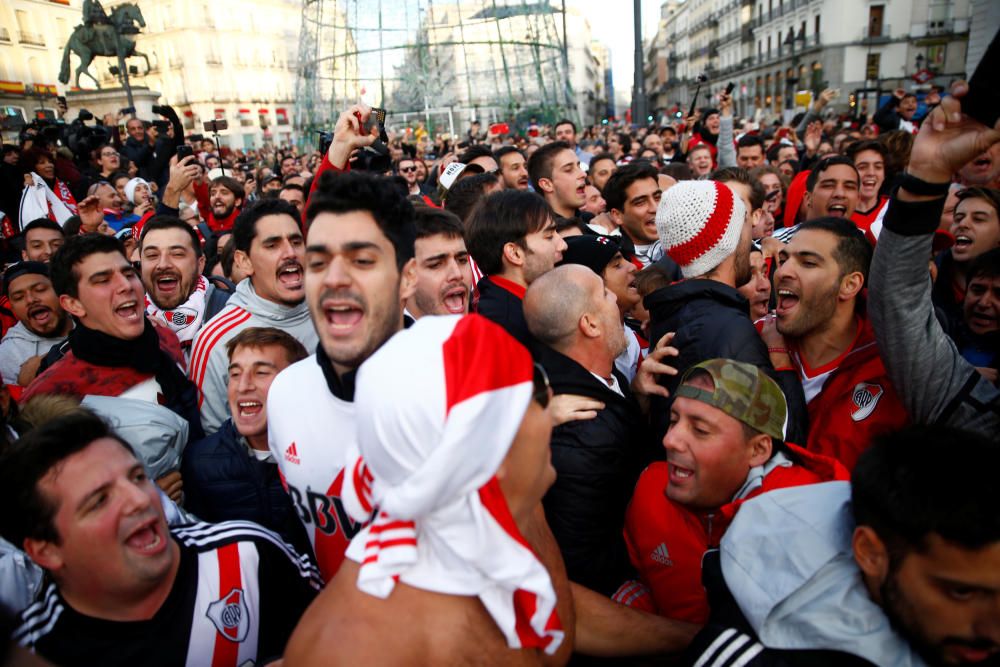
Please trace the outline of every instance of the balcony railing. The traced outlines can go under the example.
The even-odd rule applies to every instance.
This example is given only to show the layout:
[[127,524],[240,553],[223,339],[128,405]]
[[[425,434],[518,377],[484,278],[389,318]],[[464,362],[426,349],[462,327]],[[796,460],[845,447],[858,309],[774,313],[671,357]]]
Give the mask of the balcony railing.
[[34,33],[21,31],[19,34],[19,43],[38,46],[45,46],[45,41],[42,35]]
[[954,26],[955,22],[954,19],[946,19],[944,20],[930,21],[927,25],[927,34],[932,35],[948,34],[949,33],[954,32]]
[[862,41],[869,43],[881,43],[890,41],[892,32],[889,24],[883,24],[880,26],[876,26],[874,30],[872,30],[872,26],[865,26],[862,31]]

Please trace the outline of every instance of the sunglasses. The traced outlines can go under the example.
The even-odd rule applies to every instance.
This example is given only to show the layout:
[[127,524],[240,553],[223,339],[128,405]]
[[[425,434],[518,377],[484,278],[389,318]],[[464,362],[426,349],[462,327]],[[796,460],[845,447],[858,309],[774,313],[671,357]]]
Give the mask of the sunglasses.
[[409,173],[417,171],[417,167],[415,166],[411,166],[409,167],[401,168],[399,169],[400,173]]
[[552,396],[552,391],[548,375],[544,369],[540,364],[536,363],[533,366],[533,390],[532,399],[536,401],[542,408],[547,408]]

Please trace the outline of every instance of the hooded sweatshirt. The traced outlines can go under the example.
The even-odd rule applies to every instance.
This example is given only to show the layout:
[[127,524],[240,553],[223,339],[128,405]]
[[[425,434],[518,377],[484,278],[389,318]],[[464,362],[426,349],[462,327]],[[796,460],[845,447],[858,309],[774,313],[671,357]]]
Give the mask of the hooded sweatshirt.
[[198,388],[201,418],[206,435],[214,433],[229,416],[227,396],[228,368],[229,360],[225,344],[244,329],[251,327],[273,327],[288,333],[298,340],[308,349],[313,349],[319,341],[305,302],[293,307],[286,306],[266,300],[257,295],[249,277],[240,283],[224,308],[200,329],[194,341],[188,372],[190,378]]
[[837,481],[828,483],[775,490],[745,503],[722,539],[720,559],[724,580],[751,629],[765,649],[780,651],[834,651],[855,656],[881,667],[917,667],[925,664],[904,639],[893,630],[883,610],[871,600],[852,555],[851,540],[855,525],[850,508],[850,482]]
[[16,385],[21,366],[30,358],[36,356],[44,356],[50,349],[66,340],[65,336],[49,338],[39,336],[19,322],[7,332],[0,343],[0,371],[4,384]]

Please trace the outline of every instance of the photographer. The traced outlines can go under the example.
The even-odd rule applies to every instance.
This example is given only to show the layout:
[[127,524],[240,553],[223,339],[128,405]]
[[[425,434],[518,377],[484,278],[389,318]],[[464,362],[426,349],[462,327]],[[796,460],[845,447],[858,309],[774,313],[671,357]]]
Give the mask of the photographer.
[[144,178],[149,178],[148,168],[153,156],[154,149],[153,144],[153,137],[148,135],[146,131],[146,122],[134,116],[126,122],[127,139],[121,147],[121,153],[139,167],[139,175]]
[[167,184],[170,174],[170,160],[176,154],[177,148],[184,140],[184,130],[180,119],[175,110],[167,105],[158,105],[153,107],[153,112],[158,114],[169,120],[153,120],[149,133],[154,135],[152,155],[144,178],[156,184],[158,189],[162,190]]

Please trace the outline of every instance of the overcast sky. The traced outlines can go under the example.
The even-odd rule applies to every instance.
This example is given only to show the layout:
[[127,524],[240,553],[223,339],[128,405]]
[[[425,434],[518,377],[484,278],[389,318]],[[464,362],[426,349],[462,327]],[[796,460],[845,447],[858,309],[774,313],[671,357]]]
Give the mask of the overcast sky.
[[[611,51],[612,66],[615,90],[628,92],[631,88],[633,73],[634,43],[633,38],[633,3],[628,0],[566,0],[567,7],[576,7],[589,19],[594,39],[603,42]],[[641,0],[642,12],[642,26],[644,38],[648,38],[655,33],[659,17],[661,0]],[[558,7],[561,0],[549,0]]]

